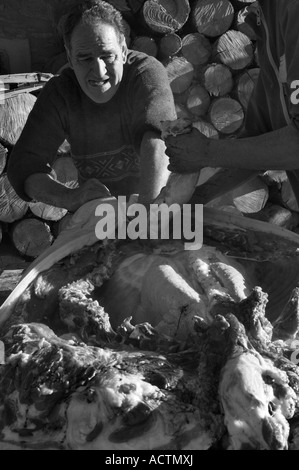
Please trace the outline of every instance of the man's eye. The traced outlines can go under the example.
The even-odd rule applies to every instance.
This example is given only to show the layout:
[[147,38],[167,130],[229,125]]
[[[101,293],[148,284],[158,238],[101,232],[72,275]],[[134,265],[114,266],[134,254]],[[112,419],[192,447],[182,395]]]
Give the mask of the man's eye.
[[87,63],[85,62],[90,62],[92,59],[92,57],[87,56],[85,57],[80,57],[76,59],[80,62]]
[[103,57],[103,60],[108,63],[112,64],[116,59],[116,56],[114,55],[111,55]]

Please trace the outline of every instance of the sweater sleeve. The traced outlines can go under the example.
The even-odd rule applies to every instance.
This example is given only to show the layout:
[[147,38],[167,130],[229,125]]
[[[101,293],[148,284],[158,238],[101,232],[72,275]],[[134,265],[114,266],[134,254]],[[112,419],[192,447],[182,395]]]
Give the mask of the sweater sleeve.
[[31,200],[25,192],[24,187],[25,180],[31,175],[35,173],[52,173],[51,165],[56,155],[58,149],[64,140],[66,135],[66,125],[63,116],[65,113],[65,105],[56,83],[59,77],[53,77],[45,86],[39,95],[31,111],[21,134],[11,154],[8,162],[7,173],[9,181],[20,198],[27,201]]
[[139,152],[140,146],[144,133],[148,131],[154,131],[161,135],[161,122],[167,120],[172,120],[176,119],[176,114],[173,96],[165,68],[158,60],[152,57],[148,57],[138,71],[131,81],[130,86],[132,118],[132,136],[134,145],[137,152]]
[[[281,67],[280,68],[286,72],[286,77],[282,77],[282,81],[286,81],[286,87],[285,92],[288,103],[289,113],[293,124],[299,131],[299,39],[297,25],[299,18],[299,2],[297,1],[290,1],[287,8],[285,9],[281,24],[281,28],[285,38],[285,42],[284,46],[285,52],[285,56],[281,58]],[[285,65],[282,63],[285,59]]]

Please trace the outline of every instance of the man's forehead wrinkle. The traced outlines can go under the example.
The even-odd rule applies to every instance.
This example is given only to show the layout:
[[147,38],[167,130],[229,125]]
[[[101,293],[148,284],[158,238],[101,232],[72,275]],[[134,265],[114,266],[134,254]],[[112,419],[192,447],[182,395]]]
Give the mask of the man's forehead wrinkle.
[[115,52],[116,48],[114,44],[112,43],[106,43],[104,44],[100,42],[95,42],[95,43],[91,45],[90,43],[83,43],[79,44],[75,43],[73,45],[73,50],[75,50],[76,54],[79,55],[93,54],[109,52]]
[[101,38],[93,38],[93,40],[81,38],[74,37],[72,43],[73,48],[77,54],[88,53],[101,52],[116,51],[116,45],[115,43],[111,38],[103,42]]

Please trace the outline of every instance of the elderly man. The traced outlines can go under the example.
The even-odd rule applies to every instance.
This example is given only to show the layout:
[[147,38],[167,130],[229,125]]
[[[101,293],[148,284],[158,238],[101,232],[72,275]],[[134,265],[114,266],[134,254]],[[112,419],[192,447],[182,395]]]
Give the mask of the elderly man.
[[[223,182],[222,191],[247,179],[256,171],[267,170],[286,170],[294,192],[299,203],[299,103],[298,94],[299,76],[299,38],[297,26],[299,19],[299,0],[261,0],[252,4],[247,20],[256,31],[258,53],[260,68],[260,74],[247,111],[244,138],[223,140],[214,140],[207,138],[196,130],[188,134],[175,137],[171,136],[166,140],[167,146],[167,153],[170,158],[169,169],[179,173],[194,172],[203,167],[220,167],[224,169],[219,175]],[[203,188],[198,187],[197,198],[204,202]]]
[[[161,138],[161,122],[176,118],[172,94],[163,65],[154,58],[128,49],[125,40],[125,25],[119,12],[105,1],[86,1],[73,8],[63,20],[62,30],[70,67],[50,80],[39,95],[20,137],[9,159],[8,177],[17,194],[26,201],[35,200],[74,211],[87,201],[109,194],[116,196],[139,193],[139,202],[147,205],[156,197],[168,178],[168,159],[165,153],[165,145]],[[55,180],[51,165],[59,147],[66,138],[70,144],[72,156],[79,173],[79,187],[74,189],[67,188]]]

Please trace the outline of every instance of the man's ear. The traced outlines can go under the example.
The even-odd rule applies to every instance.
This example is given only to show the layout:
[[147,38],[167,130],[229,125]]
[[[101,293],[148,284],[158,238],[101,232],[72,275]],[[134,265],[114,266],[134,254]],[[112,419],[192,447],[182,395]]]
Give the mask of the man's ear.
[[71,55],[70,51],[66,45],[65,47],[66,53],[68,61],[69,66],[72,68],[73,68],[72,62]]
[[122,54],[123,64],[125,64],[127,60],[128,50],[128,49],[125,39],[124,39],[122,43]]

